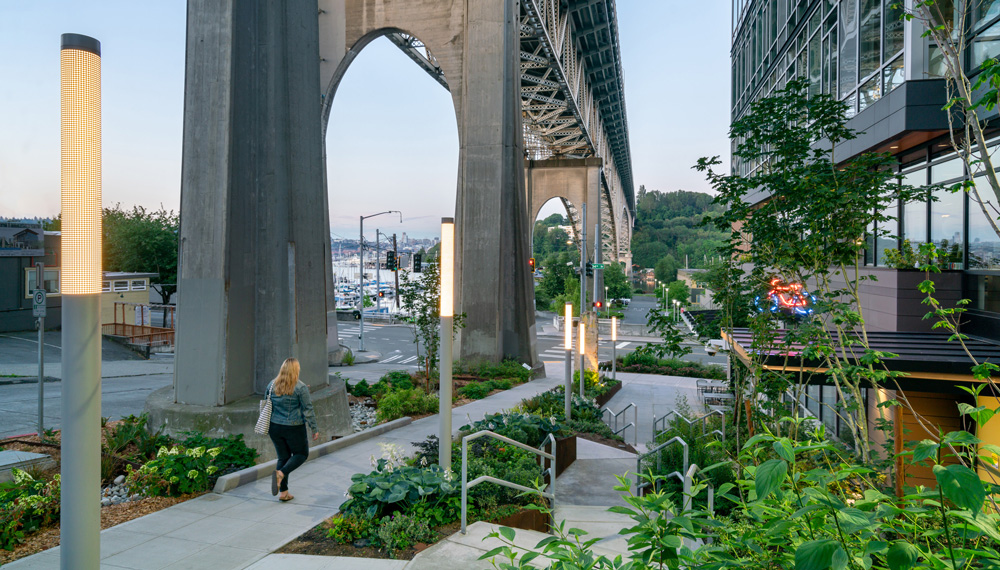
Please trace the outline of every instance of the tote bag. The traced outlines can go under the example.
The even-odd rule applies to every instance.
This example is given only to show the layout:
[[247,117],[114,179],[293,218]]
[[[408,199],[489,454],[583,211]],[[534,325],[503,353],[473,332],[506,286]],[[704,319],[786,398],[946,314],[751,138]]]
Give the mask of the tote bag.
[[271,389],[270,385],[266,393],[265,399],[261,400],[259,407],[259,417],[254,430],[255,434],[264,435],[268,434],[270,421],[272,413]]

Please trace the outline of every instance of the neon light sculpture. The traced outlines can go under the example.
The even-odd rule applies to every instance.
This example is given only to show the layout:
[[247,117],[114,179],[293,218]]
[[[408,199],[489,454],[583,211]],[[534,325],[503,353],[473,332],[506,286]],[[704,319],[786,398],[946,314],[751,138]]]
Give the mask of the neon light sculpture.
[[[768,303],[767,309],[772,313],[780,312],[802,317],[812,315],[815,296],[805,291],[802,283],[785,283],[779,278],[773,278],[770,282],[771,288],[766,296]],[[764,312],[765,308],[760,305],[761,297],[759,296],[754,299],[759,312]]]

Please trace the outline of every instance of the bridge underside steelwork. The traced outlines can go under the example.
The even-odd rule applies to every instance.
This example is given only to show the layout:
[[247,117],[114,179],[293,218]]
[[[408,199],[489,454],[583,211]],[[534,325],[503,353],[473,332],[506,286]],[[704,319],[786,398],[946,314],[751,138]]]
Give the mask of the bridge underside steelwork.
[[[179,328],[175,374],[175,401],[216,407],[262,391],[284,357],[298,356],[304,380],[314,386],[326,382],[326,338],[336,339],[336,323],[322,318],[333,299],[329,244],[329,213],[342,191],[332,179],[328,198],[324,159],[324,134],[339,83],[361,49],[384,35],[450,90],[456,114],[460,149],[456,207],[456,310],[467,315],[457,343],[463,361],[495,361],[508,357],[536,366],[533,289],[528,264],[535,201],[560,196],[578,210],[586,199],[589,220],[600,228],[605,261],[628,261],[634,201],[614,0],[320,0],[314,5],[253,0],[227,3],[189,0],[182,204]],[[539,171],[556,165],[563,169],[583,169],[586,188],[560,188]]]

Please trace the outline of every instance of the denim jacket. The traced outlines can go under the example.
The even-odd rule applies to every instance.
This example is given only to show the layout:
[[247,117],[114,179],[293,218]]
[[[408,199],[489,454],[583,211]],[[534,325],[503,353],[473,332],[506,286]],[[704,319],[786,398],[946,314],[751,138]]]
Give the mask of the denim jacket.
[[290,426],[307,424],[312,433],[318,433],[318,428],[308,386],[301,381],[298,381],[292,393],[287,395],[277,395],[273,393],[273,381],[267,386],[267,392],[271,394],[272,408],[271,422],[276,424]]

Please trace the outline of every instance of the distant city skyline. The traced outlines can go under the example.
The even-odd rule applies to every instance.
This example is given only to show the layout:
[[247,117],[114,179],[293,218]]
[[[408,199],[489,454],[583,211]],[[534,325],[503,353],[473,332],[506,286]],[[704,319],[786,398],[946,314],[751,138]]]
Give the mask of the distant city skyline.
[[[59,36],[69,32],[90,35],[102,41],[104,204],[179,211],[183,104],[186,3],[176,0],[143,4],[121,0],[53,0],[0,4],[0,48],[10,55],[0,65],[5,80],[0,89],[0,218],[51,217],[59,213]],[[438,234],[440,218],[454,215],[458,154],[457,126],[450,95],[387,40],[381,38],[364,49],[348,71],[336,95],[327,132],[327,156],[332,236],[349,239],[358,235],[358,217],[389,208],[403,211],[403,223],[389,216],[366,220],[366,234],[378,229],[424,239]],[[690,168],[700,156],[719,155],[728,162],[729,72],[729,4],[720,0],[697,4],[619,0],[617,4],[635,189],[710,191],[708,184]],[[542,216],[562,211],[557,201],[544,206]]]

